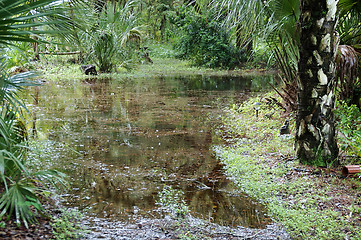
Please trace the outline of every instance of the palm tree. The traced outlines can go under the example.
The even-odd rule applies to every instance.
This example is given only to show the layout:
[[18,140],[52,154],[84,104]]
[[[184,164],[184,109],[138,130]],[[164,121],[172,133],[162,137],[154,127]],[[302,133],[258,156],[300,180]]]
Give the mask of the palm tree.
[[337,72],[338,84],[337,89],[339,94],[338,96],[340,100],[346,101],[349,105],[354,104],[358,106],[361,110],[361,105],[359,102],[361,95],[361,86],[359,72],[360,63],[359,62],[359,57],[361,53],[361,6],[361,2],[356,0],[340,0],[339,5],[340,19],[337,30],[338,30],[340,40],[340,44],[336,60],[337,66]]
[[[26,130],[21,121],[21,116],[25,107],[17,96],[17,92],[22,90],[25,86],[35,85],[30,81],[34,74],[29,72],[11,76],[6,73],[6,58],[1,58],[0,61],[0,189],[1,193],[0,198],[0,217],[7,215],[10,217],[13,213],[18,224],[22,222],[26,225],[35,219],[36,213],[44,211],[38,196],[44,191],[34,182],[47,178],[51,175],[58,177],[62,175],[55,171],[47,171],[40,173],[30,173],[26,167]],[[13,45],[17,42],[28,42],[33,43],[41,40],[41,36],[49,32],[41,27],[60,22],[54,20],[50,22],[44,19],[51,16],[61,16],[60,8],[55,6],[53,0],[35,0],[31,1],[21,0],[0,0],[0,50],[5,47]]]
[[269,17],[267,13],[267,9],[264,4],[262,0],[256,0],[252,1],[246,0],[226,0],[222,1],[216,0],[197,0],[198,5],[201,10],[205,11],[212,10],[218,13],[217,19],[221,21],[227,29],[231,30],[235,32],[236,42],[236,46],[241,49],[246,47],[248,55],[252,54],[252,44],[255,39],[262,39],[265,34],[264,30],[267,22],[269,22]]
[[333,109],[334,107],[334,88],[336,83],[335,70],[335,54],[337,50],[337,40],[335,36],[337,19],[337,0],[332,1],[328,0],[318,1],[306,0],[301,3],[302,12],[300,18],[301,29],[300,48],[300,56],[298,68],[299,73],[298,84],[298,108],[296,124],[296,140],[295,144],[296,154],[300,161],[307,164],[326,165],[334,164],[338,156],[338,149],[336,141]]
[[130,46],[134,42],[135,48],[139,47],[142,31],[138,21],[138,9],[140,1],[135,0],[117,2],[113,1],[104,2],[100,5],[86,4],[75,4],[76,8],[71,10],[69,18],[73,18],[73,26],[70,28],[66,27],[67,31],[62,31],[61,37],[70,45],[75,46],[80,50],[85,61],[91,61],[95,63],[101,72],[111,72],[117,66],[129,67],[132,55],[135,49]]

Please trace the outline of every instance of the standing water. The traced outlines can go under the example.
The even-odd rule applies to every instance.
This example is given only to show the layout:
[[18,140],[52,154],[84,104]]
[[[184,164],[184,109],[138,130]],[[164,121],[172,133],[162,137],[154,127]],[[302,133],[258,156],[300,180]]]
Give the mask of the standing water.
[[70,177],[71,189],[65,200],[71,206],[84,211],[89,218],[106,219],[110,221],[131,222],[140,217],[149,218],[161,218],[158,209],[159,193],[167,186],[183,191],[185,201],[192,216],[223,225],[261,228],[269,223],[264,207],[237,190],[225,176],[220,163],[214,156],[213,146],[223,144],[215,132],[220,120],[222,106],[228,106],[232,103],[239,103],[245,100],[250,92],[259,91],[272,80],[272,76],[246,77],[213,77],[189,76],[187,77],[156,77],[121,80],[90,78],[82,82],[64,81],[60,83],[47,83],[36,90],[37,104],[33,107],[34,115],[33,124],[35,133],[40,138],[47,138],[55,142],[62,143],[68,152],[67,156],[58,160],[59,164]]

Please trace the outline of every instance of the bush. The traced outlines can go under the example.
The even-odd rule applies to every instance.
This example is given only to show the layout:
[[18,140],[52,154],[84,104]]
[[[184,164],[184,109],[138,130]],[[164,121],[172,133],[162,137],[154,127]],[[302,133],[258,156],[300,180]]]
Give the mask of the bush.
[[177,58],[190,59],[194,65],[212,68],[233,69],[242,61],[242,54],[235,46],[231,44],[230,35],[228,31],[218,23],[214,21],[214,17],[210,14],[207,16],[199,15],[191,8],[185,8],[175,20],[175,24],[179,27],[179,37],[176,41],[175,48],[178,52]]
[[336,108],[335,115],[337,122],[339,134],[338,143],[340,150],[344,152],[348,156],[361,157],[361,114],[359,108],[355,105],[348,106],[347,102],[339,101]]
[[81,225],[81,221],[82,217],[81,213],[78,210],[74,209],[63,209],[60,216],[55,218],[53,218],[51,225],[53,229],[53,233],[56,239],[62,240],[63,239],[78,239],[82,237],[84,233],[88,232],[87,231],[84,226]]

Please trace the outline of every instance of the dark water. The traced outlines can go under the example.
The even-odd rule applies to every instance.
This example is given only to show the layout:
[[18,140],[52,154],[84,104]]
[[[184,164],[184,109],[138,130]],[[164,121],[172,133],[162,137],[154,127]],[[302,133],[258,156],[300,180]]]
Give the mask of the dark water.
[[242,102],[253,92],[262,90],[273,77],[268,76],[248,77],[211,77],[193,76],[191,77],[158,77],[122,80],[112,79],[88,79],[81,82],[71,80],[45,84],[36,90],[32,90],[31,94],[37,96],[32,108],[34,113],[34,132],[40,138],[47,138],[68,146],[69,155],[60,160],[59,166],[71,177],[71,190],[66,199],[72,206],[76,206],[91,216],[131,222],[135,215],[146,217],[161,217],[155,209],[159,193],[166,185],[184,191],[184,197],[192,215],[217,223],[230,226],[259,227],[265,226],[269,221],[262,206],[245,195],[236,191],[231,182],[224,176],[221,165],[214,156],[212,146],[223,143],[214,132],[218,124],[222,106]]

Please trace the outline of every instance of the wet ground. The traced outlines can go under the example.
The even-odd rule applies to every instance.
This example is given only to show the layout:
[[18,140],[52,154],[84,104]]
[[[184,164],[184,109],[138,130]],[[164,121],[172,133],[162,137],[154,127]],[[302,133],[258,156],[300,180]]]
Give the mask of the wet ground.
[[265,226],[261,229],[253,229],[240,226],[236,227],[221,226],[190,217],[182,220],[176,220],[169,217],[161,219],[143,219],[138,221],[133,224],[123,224],[119,222],[111,222],[101,219],[91,219],[89,225],[92,226],[90,234],[84,234],[84,239],[107,239],[116,240],[120,239],[124,240],[139,239],[216,239],[220,240],[235,239],[273,240],[286,240],[291,239],[285,230],[274,224]]
[[205,234],[204,238],[221,239],[244,238],[261,239],[264,234],[279,236],[283,239],[283,231],[272,225],[266,210],[261,204],[234,188],[231,181],[224,176],[222,167],[213,155],[212,147],[223,142],[213,132],[218,125],[222,106],[244,101],[253,92],[261,90],[273,78],[269,76],[246,77],[194,77],[161,77],[131,80],[103,79],[88,79],[81,83],[71,80],[57,83],[47,83],[29,93],[29,107],[34,114],[29,124],[35,135],[41,139],[49,139],[66,147],[67,153],[52,164],[65,171],[71,178],[71,191],[63,196],[68,207],[75,207],[85,213],[85,224],[92,230],[86,238],[129,239],[173,239],[178,233],[174,230],[169,230],[180,222],[157,210],[160,194],[167,186],[179,190],[191,215],[184,222],[183,234]]

